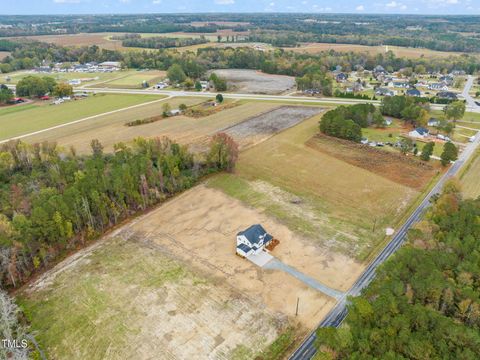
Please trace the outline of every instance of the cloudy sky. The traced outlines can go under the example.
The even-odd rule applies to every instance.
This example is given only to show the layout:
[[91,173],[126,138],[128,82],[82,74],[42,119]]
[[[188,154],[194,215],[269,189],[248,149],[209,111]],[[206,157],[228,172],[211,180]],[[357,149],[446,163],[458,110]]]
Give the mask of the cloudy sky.
[[53,14],[102,13],[159,13],[192,12],[262,12],[347,13],[398,13],[421,14],[480,14],[480,0],[344,0],[18,0],[14,1],[0,0],[0,14]]

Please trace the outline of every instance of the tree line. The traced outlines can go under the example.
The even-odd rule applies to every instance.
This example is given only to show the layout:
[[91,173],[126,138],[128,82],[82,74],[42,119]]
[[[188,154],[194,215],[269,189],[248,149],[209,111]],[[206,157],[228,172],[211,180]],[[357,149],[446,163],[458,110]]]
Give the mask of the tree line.
[[450,181],[424,218],[408,235],[408,243],[378,269],[376,278],[360,297],[350,299],[349,312],[345,322],[339,329],[325,328],[317,330],[318,359],[430,359],[475,360],[480,352],[480,222],[480,200],[463,200],[457,181]]
[[79,156],[73,147],[66,152],[51,142],[31,145],[18,141],[11,141],[0,147],[0,258],[0,284],[2,288],[15,287],[27,281],[35,270],[50,266],[65,250],[81,246],[130,216],[161,202],[177,193],[193,186],[203,176],[212,172],[233,169],[238,155],[238,149],[234,141],[226,134],[218,134],[212,140],[209,152],[199,159],[185,147],[165,138],[148,139],[136,138],[131,146],[118,142],[114,147],[114,153],[104,153],[102,144],[96,139],[91,142],[92,155]]

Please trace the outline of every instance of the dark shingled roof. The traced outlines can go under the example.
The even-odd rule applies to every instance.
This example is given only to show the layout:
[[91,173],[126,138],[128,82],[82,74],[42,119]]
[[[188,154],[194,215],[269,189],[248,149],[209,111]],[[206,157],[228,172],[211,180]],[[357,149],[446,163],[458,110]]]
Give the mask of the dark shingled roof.
[[261,225],[257,224],[251,226],[247,229],[238,233],[237,235],[243,235],[253,244],[258,244],[263,236],[265,235],[263,243],[265,244],[269,242],[269,241],[273,239],[273,237],[269,234],[266,231]]

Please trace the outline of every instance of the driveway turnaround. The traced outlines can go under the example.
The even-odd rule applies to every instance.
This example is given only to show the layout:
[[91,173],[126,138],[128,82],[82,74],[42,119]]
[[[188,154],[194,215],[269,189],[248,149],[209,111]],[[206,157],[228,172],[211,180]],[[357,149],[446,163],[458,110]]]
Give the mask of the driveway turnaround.
[[308,286],[316,290],[321,292],[326,295],[334,298],[338,300],[342,299],[345,294],[337,290],[331,288],[323,284],[303,273],[290,266],[285,264],[276,258],[272,257],[272,259],[261,268],[268,269],[281,270],[291,275],[297,279],[301,281]]

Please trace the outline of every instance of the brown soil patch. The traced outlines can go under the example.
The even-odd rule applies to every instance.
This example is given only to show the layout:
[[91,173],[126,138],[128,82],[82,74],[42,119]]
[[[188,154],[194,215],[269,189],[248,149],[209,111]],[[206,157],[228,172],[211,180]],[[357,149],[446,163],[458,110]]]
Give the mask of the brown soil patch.
[[[246,296],[262,301],[270,312],[280,313],[307,329],[313,329],[332,307],[334,300],[308,287],[288,274],[275,270],[264,270],[245,259],[236,256],[235,251],[237,232],[259,222],[281,242],[272,253],[281,260],[334,288],[346,290],[362,270],[363,265],[341,254],[326,251],[317,247],[307,240],[299,236],[272,218],[259,211],[247,207],[239,201],[229,197],[220,191],[208,188],[202,185],[188,191],[165,204],[131,227],[134,236],[161,248],[173,258],[195,267],[200,271],[216,278],[221,283],[227,284]],[[295,307],[298,296],[301,300],[299,316],[294,318]]]
[[307,146],[326,154],[342,160],[350,164],[367,170],[400,184],[419,190],[423,189],[428,183],[438,169],[429,164],[413,158],[364,145],[345,140],[329,137],[319,133],[307,142]]

